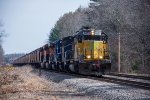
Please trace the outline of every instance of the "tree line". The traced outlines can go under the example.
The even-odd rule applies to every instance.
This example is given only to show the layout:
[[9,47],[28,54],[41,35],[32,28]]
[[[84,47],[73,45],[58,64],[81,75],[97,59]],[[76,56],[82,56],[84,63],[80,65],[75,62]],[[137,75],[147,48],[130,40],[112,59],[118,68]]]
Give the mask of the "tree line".
[[72,35],[79,29],[83,26],[88,26],[95,29],[100,29],[104,31],[109,37],[110,50],[111,54],[112,64],[112,71],[117,71],[118,65],[117,66],[118,60],[118,37],[120,34],[121,56],[121,72],[134,73],[145,73],[150,74],[150,21],[150,1],[148,0],[90,0],[92,1],[87,8],[84,8],[80,7],[74,12],[70,12],[65,14],[61,17],[58,20],[55,25],[50,31],[49,38],[49,42],[52,42],[67,36]]

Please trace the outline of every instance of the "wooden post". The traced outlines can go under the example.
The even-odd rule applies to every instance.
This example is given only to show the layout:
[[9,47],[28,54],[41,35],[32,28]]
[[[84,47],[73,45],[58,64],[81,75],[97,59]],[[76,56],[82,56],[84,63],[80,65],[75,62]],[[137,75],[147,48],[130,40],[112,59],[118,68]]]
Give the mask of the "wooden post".
[[118,39],[118,73],[120,73],[120,34],[119,32]]

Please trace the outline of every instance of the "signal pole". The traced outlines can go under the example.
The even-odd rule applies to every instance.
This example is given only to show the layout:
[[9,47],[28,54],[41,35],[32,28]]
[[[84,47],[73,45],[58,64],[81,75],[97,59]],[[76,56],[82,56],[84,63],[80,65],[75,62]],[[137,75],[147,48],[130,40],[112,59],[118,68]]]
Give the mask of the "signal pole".
[[120,73],[120,32],[118,35],[118,73]]

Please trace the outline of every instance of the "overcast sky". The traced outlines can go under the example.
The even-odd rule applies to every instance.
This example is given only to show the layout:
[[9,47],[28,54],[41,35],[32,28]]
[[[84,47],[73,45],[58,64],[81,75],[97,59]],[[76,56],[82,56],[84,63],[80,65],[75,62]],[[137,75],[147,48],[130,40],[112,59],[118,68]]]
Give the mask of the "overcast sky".
[[27,53],[45,44],[48,38],[48,35],[50,30],[54,25],[58,19],[60,17],[65,13],[69,12],[70,11],[75,11],[80,5],[84,7],[87,7],[90,0],[0,0],[0,21],[1,19],[4,25],[3,28],[6,32],[7,33],[7,37],[4,39],[3,46],[5,53],[5,54],[16,53]]

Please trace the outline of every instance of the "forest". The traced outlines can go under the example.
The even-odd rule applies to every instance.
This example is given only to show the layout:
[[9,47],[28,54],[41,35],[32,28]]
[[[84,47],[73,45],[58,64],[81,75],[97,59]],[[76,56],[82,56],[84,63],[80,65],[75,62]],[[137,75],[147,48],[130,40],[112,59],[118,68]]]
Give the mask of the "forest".
[[150,21],[150,1],[148,0],[90,0],[91,2],[87,8],[79,7],[76,11],[67,13],[60,17],[54,26],[50,31],[48,39],[49,42],[53,42],[57,40],[67,36],[74,35],[76,31],[80,29],[82,26],[86,26],[90,27],[94,29],[99,29],[103,31],[108,35],[109,39],[109,43],[111,56],[112,64],[112,71],[117,72],[118,70],[118,40],[120,37],[120,61],[121,67],[120,72],[125,73],[129,73],[150,74]]

